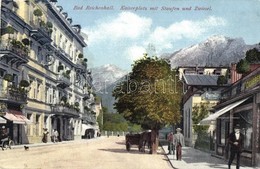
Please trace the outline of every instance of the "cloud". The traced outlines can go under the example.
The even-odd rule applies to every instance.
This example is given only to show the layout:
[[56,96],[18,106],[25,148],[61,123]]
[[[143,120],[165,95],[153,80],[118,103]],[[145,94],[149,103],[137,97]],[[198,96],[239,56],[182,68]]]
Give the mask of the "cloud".
[[139,59],[144,56],[143,55],[145,52],[146,54],[146,50],[145,48],[140,46],[135,45],[133,46],[132,46],[126,49],[124,53],[124,54],[129,60],[134,61]]
[[108,62],[123,62],[121,63],[131,62],[140,58],[147,52],[146,49],[152,43],[155,49],[154,53],[159,54],[174,50],[176,43],[200,39],[208,34],[212,31],[215,33],[215,29],[227,25],[226,21],[222,18],[213,16],[209,16],[203,19],[193,20],[183,20],[179,22],[174,22],[167,27],[152,25],[153,21],[151,18],[143,17],[131,12],[122,12],[114,18],[99,20],[96,25],[92,25],[92,27],[85,27],[82,31],[88,35],[88,47],[95,56],[95,58],[104,59]]
[[123,39],[131,39],[129,40],[137,39],[143,36],[149,32],[152,24],[152,20],[149,18],[141,17],[133,13],[129,12],[121,12],[116,18],[112,19],[108,19],[98,24],[94,27],[90,28],[84,28],[83,31],[84,32],[88,34],[89,44],[94,44],[101,43],[105,41],[120,41]]
[[212,16],[210,16],[205,19],[200,21],[185,20],[171,24],[169,27],[157,27],[151,34],[148,41],[154,43],[155,43],[156,48],[160,50],[173,48],[173,43],[179,40],[186,39],[184,38],[192,39],[196,39],[203,35],[203,34],[216,27],[222,26],[226,25],[226,21],[223,19],[218,17]]

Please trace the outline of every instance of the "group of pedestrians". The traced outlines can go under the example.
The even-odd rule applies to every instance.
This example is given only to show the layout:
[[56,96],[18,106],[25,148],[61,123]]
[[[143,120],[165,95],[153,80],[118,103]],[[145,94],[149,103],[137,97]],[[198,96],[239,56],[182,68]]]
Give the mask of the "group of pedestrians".
[[[59,138],[59,134],[57,130],[55,129],[53,129],[50,137],[52,142],[55,143],[59,141],[58,136]],[[43,143],[47,143],[48,141],[48,137],[49,133],[47,128],[42,129],[44,130],[43,135],[42,141]]]
[[167,137],[168,143],[168,150],[169,150],[168,154],[172,154],[175,155],[175,148],[176,150],[176,158],[177,160],[181,160],[182,156],[182,148],[185,144],[184,141],[184,137],[182,133],[181,134],[182,129],[181,128],[177,128],[176,130],[176,134],[173,134],[173,132],[170,132]]
[[[232,163],[236,155],[236,169],[239,169],[240,167],[240,158],[242,151],[243,153],[244,141],[244,136],[241,132],[240,125],[238,124],[236,124],[234,128],[234,131],[230,134],[229,135],[227,139],[227,147],[230,151],[230,154],[228,162],[228,169],[232,169],[231,168]],[[182,133],[180,132],[183,131],[179,128],[177,128],[176,131],[178,133],[174,134],[171,132],[167,135],[168,145],[168,150],[169,150],[168,154],[172,154],[175,155],[175,148],[176,150],[176,158],[177,160],[181,160],[182,158],[182,148],[184,145],[184,137]]]

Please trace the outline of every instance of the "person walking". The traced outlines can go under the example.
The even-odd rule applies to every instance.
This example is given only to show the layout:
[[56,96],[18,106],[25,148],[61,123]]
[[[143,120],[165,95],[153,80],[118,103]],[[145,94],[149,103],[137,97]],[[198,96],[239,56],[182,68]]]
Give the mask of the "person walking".
[[174,139],[173,132],[170,132],[167,137],[168,145],[168,154],[173,154],[174,156],[175,153],[174,148],[173,144],[174,146],[174,141],[173,143]]
[[230,155],[228,163],[228,169],[230,169],[235,156],[236,155],[237,160],[236,165],[236,169],[239,169],[240,165],[240,156],[243,150],[242,151],[244,144],[244,136],[241,132],[240,134],[240,126],[238,123],[234,128],[234,132],[231,133],[228,137],[228,143],[230,146]]
[[176,150],[176,158],[177,160],[181,160],[182,158],[182,147],[183,147],[185,146],[184,141],[184,137],[182,133],[181,134],[182,129],[181,128],[177,128],[176,130],[177,132],[174,136],[175,140]]
[[43,135],[42,141],[43,143],[47,143],[48,141],[48,135],[49,133],[47,128],[42,129],[44,130]]
[[54,138],[55,142],[58,142],[59,141],[58,137],[59,139],[59,134],[57,130],[55,128],[54,133]]

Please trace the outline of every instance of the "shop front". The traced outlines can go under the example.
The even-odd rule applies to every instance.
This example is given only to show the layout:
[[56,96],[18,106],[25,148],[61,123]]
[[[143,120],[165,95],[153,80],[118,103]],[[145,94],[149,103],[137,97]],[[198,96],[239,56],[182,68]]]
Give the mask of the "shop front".
[[16,145],[17,144],[21,144],[28,143],[28,139],[26,136],[26,130],[27,124],[31,124],[30,120],[29,120],[25,117],[21,111],[8,109],[3,115],[2,117],[5,121],[6,119],[6,123],[0,125],[5,126],[9,135]]
[[241,155],[241,164],[252,166],[260,166],[260,69],[258,68],[232,85],[230,88],[222,92],[222,98],[226,99],[215,107],[215,113],[204,119],[200,122],[211,122],[215,120],[216,124],[216,155],[220,156],[226,159],[229,157],[229,149],[227,141],[228,136],[233,130],[233,126],[239,124],[241,128],[241,131],[244,136],[244,143],[243,152]]

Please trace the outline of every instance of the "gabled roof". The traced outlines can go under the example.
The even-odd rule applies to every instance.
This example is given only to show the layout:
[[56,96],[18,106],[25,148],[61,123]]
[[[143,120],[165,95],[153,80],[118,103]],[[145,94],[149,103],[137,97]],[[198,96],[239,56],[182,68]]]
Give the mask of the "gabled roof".
[[209,75],[193,74],[186,74],[184,75],[183,76],[184,80],[187,85],[196,86],[217,86],[217,81],[219,76],[217,75]]

